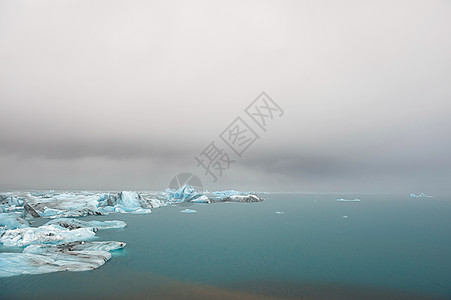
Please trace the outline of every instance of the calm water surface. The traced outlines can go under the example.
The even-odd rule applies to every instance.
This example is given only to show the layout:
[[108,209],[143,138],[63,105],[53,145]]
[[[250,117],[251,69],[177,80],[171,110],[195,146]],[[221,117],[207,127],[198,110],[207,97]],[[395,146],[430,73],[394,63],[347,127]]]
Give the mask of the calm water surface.
[[[359,195],[268,195],[262,203],[198,204],[189,207],[198,211],[194,214],[179,213],[184,207],[165,207],[156,209],[149,215],[114,214],[107,216],[88,217],[83,219],[112,220],[125,220],[127,228],[97,231],[97,239],[127,242],[126,249],[113,253],[113,258],[99,269],[88,272],[65,272],[37,275],[25,275],[0,279],[0,299],[40,299],[56,297],[70,299],[99,298],[186,299],[443,299],[451,299],[451,199],[439,198],[413,198],[401,196]],[[336,198],[351,198],[358,197],[362,202],[337,202]]]

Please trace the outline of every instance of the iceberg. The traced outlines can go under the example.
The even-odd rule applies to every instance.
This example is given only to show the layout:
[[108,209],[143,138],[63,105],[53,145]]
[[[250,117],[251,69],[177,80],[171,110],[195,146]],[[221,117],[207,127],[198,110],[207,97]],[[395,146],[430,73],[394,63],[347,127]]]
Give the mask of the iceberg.
[[126,223],[122,221],[118,221],[114,220],[110,221],[84,221],[75,219],[65,218],[61,218],[59,219],[55,219],[48,222],[44,225],[57,225],[61,227],[66,228],[70,230],[82,228],[89,228],[95,231],[101,229],[111,229],[124,228],[126,225]]
[[101,251],[97,252],[93,251],[88,253],[62,254],[43,255],[24,253],[0,253],[0,277],[6,277],[24,274],[39,274],[62,271],[84,271],[96,269],[102,265],[111,258],[111,254],[109,252]]
[[70,192],[58,193],[51,192],[47,193],[38,192],[40,193],[24,193],[14,196],[16,198],[23,199],[24,203],[27,204],[27,212],[30,213],[34,218],[39,216],[48,218],[67,217],[78,217],[90,215],[99,215],[100,213],[97,208],[98,200],[98,195],[89,193]]
[[252,194],[247,194],[249,195],[232,195],[221,199],[216,202],[259,202],[263,201],[263,199],[257,196]]
[[180,203],[181,202],[189,202],[201,196],[202,196],[202,194],[198,192],[195,188],[189,185],[183,185],[183,186],[177,189],[167,189],[166,188],[164,196],[167,201]]
[[189,214],[198,212],[195,210],[189,209],[185,209],[180,212],[184,213],[188,213]]
[[[122,221],[85,221],[72,218],[78,217],[116,213],[148,214],[154,208],[187,202],[196,203],[235,202],[258,202],[264,200],[253,193],[244,193],[233,190],[209,193],[199,190],[187,184],[175,190],[169,189],[162,193],[158,192],[136,192],[132,191],[112,192],[57,192],[53,191],[43,192],[13,192],[0,194],[0,244],[10,247],[23,247],[23,253],[0,253],[0,277],[10,276],[22,274],[36,274],[61,271],[83,271],[98,268],[111,258],[110,251],[118,250],[125,247],[125,243],[112,241],[104,242],[94,242],[95,232],[102,229],[114,229],[123,228],[127,225]],[[34,218],[46,218],[50,220],[42,226],[36,227],[30,227],[30,221]],[[181,213],[197,213],[192,209],[183,209]]]
[[203,195],[201,196],[196,198],[190,201],[190,202],[195,203],[211,203],[210,197],[209,199],[207,196]]
[[217,191],[210,193],[214,196],[218,198],[224,198],[237,195],[242,195],[242,192],[241,192],[234,190],[226,190],[224,191]]
[[13,212],[11,213],[0,213],[0,226],[2,226],[6,228],[4,229],[9,229],[24,228],[29,226],[30,225],[28,221],[22,218],[22,213]]
[[247,193],[241,192],[234,190],[228,190],[224,191],[219,191],[213,192],[211,193],[212,197],[211,202],[259,202],[263,201],[263,198],[261,198],[252,193]]
[[356,198],[354,199],[347,199],[339,198],[341,199],[337,199],[337,201],[342,202],[360,202],[361,200]]
[[113,241],[95,242],[78,241],[76,242],[68,243],[57,245],[33,245],[27,246],[22,253],[42,254],[63,253],[71,252],[76,251],[110,251],[117,250],[121,249],[125,247],[126,243]]
[[415,198],[424,198],[422,197],[432,198],[432,196],[424,194],[425,193],[421,193],[417,195],[416,196],[413,192],[411,195],[410,193],[410,197]]
[[25,248],[23,253],[0,253],[0,277],[6,277],[24,274],[38,274],[62,271],[86,271],[95,269],[101,266],[112,257],[110,251],[122,249],[127,244],[119,242],[76,242],[57,245],[31,245]]
[[94,237],[96,231],[100,229],[122,228],[126,226],[125,222],[121,221],[85,221],[74,219],[61,218],[52,220],[39,227],[29,227],[12,229],[4,231],[0,237],[0,243],[6,246],[15,247],[25,247],[22,253],[0,253],[0,277],[4,277],[25,274],[37,274],[61,271],[83,271],[96,269],[102,265],[112,257],[109,251],[121,249],[127,244],[115,241],[97,242],[87,242]]
[[98,206],[100,212],[105,213],[113,212],[124,213],[135,213],[139,214],[146,213],[151,213],[150,208],[162,206],[162,204],[156,199],[150,199],[142,196],[136,192],[124,191],[117,194],[105,194],[100,196]]
[[34,244],[57,244],[82,240],[87,240],[93,238],[95,234],[91,228],[80,228],[72,230],[55,225],[45,225],[35,228],[30,227],[8,230],[1,235],[0,241],[3,245],[11,247],[22,247]]
[[34,227],[18,228],[5,231],[0,238],[0,243],[6,246],[17,247],[22,247],[34,244],[60,244],[70,242],[89,240],[93,238],[97,230],[101,229],[118,228],[122,228],[126,226],[125,222],[121,221],[84,221],[73,219],[63,219],[65,218],[52,220],[45,224],[39,227]]
[[62,218],[81,217],[91,215],[105,215],[111,213],[122,213],[145,214],[151,213],[151,209],[184,202],[201,203],[230,202],[258,202],[264,200],[252,193],[245,193],[233,190],[219,191],[211,193],[203,192],[196,188],[188,185],[185,185],[177,189],[166,189],[165,192],[143,192],[127,191],[106,193],[102,192],[57,192],[53,191],[47,192],[20,192],[0,194],[0,213],[11,212],[19,212],[23,213],[23,217],[31,217],[36,218],[40,217],[52,219]]

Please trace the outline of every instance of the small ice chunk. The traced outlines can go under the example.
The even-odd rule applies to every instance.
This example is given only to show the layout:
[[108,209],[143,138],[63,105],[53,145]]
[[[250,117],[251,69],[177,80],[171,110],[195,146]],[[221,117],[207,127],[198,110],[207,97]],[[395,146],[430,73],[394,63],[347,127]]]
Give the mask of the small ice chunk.
[[343,216],[341,217],[347,219],[349,217],[345,215],[346,216]]
[[274,213],[279,214],[285,214],[285,212],[277,211]]
[[190,209],[189,209],[185,209],[180,212],[185,213],[195,213],[198,211]]

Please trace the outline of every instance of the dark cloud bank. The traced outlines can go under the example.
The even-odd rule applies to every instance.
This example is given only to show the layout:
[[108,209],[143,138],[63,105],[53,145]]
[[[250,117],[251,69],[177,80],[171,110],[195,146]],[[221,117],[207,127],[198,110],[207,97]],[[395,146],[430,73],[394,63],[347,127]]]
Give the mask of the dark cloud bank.
[[[451,177],[450,140],[451,58],[451,6],[445,1],[408,1],[363,3],[359,1],[321,1],[313,3],[294,1],[239,1],[219,2],[127,1],[95,2],[81,1],[1,1],[0,10],[0,188],[71,189],[116,189],[160,190],[165,188],[173,176],[180,172],[195,172],[209,189],[230,188],[275,191],[362,192],[448,194]],[[214,184],[193,159],[213,140],[220,142],[219,135],[237,116],[245,116],[243,110],[263,89],[284,109],[285,114],[271,123],[266,133],[259,131],[260,138]]]

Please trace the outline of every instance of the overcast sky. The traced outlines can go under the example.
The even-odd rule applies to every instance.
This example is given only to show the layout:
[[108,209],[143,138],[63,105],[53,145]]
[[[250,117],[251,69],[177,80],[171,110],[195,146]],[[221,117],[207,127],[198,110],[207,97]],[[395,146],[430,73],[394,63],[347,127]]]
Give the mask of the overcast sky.
[[[11,1],[0,0],[0,188],[81,189],[113,189],[164,190],[173,176],[181,172],[194,172],[208,189],[230,188],[251,190],[288,191],[411,193],[448,193],[451,180],[451,2],[447,1],[175,1],[53,0]],[[260,136],[240,157],[236,156],[218,136],[239,116]],[[263,132],[243,111],[263,90],[283,109],[284,114],[268,123],[267,132]],[[195,159],[213,141],[235,160],[216,182],[199,167]]]

